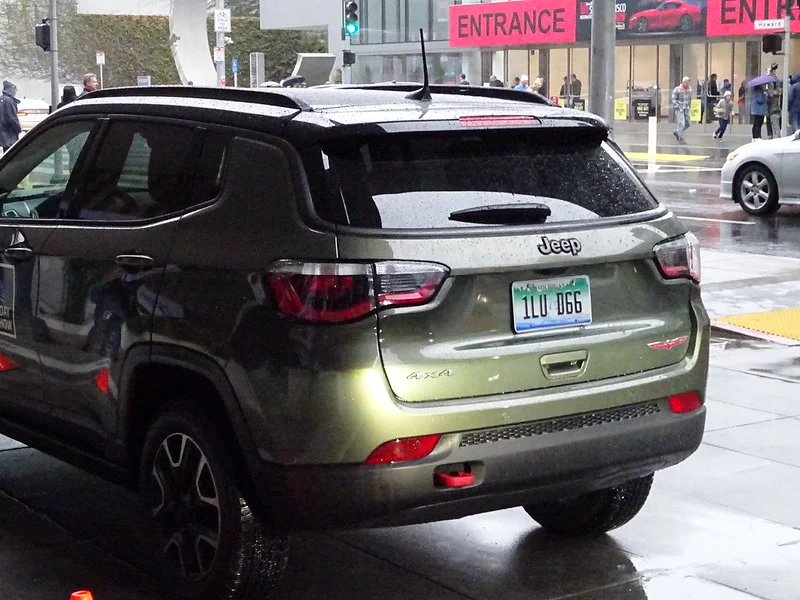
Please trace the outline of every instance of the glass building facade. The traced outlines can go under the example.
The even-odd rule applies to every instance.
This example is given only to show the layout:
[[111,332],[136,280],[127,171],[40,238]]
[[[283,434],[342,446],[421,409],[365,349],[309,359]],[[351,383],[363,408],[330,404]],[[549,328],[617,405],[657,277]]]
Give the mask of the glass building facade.
[[[462,47],[452,48],[450,41],[451,6],[489,4],[478,0],[360,0],[361,30],[350,42],[357,58],[351,73],[352,83],[367,83],[422,80],[422,63],[419,45],[419,28],[425,31],[431,80],[436,83],[457,84],[460,74],[464,73],[471,85],[487,85],[491,74],[512,86],[516,77],[526,73],[531,80],[540,75],[546,82],[545,92],[551,97],[559,95],[565,76],[575,74],[583,83],[581,93],[584,98],[588,97],[590,58],[587,24],[577,21],[584,34],[573,43]],[[720,88],[725,79],[729,79],[735,98],[741,83],[764,72],[772,62],[778,62],[782,70],[782,57],[761,53],[761,35],[737,35],[708,37],[700,30],[695,33],[659,31],[657,35],[624,37],[617,35],[615,94],[618,99],[652,98],[656,113],[665,117],[669,112],[669,95],[686,75],[699,90],[710,75],[716,72]],[[800,40],[792,40],[793,72],[800,69]],[[577,0],[579,14],[588,1]]]

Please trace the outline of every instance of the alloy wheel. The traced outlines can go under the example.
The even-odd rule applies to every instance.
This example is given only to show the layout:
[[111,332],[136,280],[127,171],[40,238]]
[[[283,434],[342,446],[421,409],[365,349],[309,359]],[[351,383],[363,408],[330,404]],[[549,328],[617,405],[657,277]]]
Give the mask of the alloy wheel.
[[743,178],[740,185],[740,195],[743,203],[750,209],[756,211],[762,210],[769,200],[770,194],[770,184],[768,179],[765,174],[759,171],[752,171]]
[[213,569],[220,543],[222,521],[218,489],[207,458],[197,443],[190,436],[176,432],[163,440],[156,454],[151,473],[152,480],[150,505],[162,539],[161,550],[171,567],[187,581],[194,582],[203,580]]

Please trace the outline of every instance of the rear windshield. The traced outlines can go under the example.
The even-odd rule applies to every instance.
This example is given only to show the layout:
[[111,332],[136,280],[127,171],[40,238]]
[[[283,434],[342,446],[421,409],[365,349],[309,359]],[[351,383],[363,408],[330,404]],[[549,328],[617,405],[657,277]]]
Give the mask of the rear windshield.
[[629,215],[650,210],[658,205],[616,151],[598,134],[587,135],[586,131],[559,128],[557,134],[552,130],[441,132],[430,134],[395,134],[372,138],[340,139],[308,152],[305,157],[317,212],[322,218],[336,223],[368,228],[415,229],[474,227],[479,225],[452,220],[452,213],[489,206],[546,205],[551,211],[546,223],[583,220]]

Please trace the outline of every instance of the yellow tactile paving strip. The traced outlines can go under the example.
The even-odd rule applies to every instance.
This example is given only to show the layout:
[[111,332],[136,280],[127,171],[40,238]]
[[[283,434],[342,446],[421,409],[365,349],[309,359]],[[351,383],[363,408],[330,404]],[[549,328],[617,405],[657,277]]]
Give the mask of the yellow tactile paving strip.
[[773,311],[728,317],[717,319],[722,322],[767,334],[800,341],[800,308],[792,308]]
[[626,155],[631,161],[642,161],[651,160],[669,162],[681,162],[700,161],[708,159],[710,156],[659,153],[654,155],[650,155],[645,152],[627,152]]

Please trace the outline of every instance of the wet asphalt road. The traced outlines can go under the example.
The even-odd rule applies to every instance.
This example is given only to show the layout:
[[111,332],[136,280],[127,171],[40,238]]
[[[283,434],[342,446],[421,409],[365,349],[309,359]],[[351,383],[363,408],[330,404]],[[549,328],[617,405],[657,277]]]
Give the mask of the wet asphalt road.
[[[638,517],[619,530],[595,539],[561,539],[546,534],[519,508],[442,523],[382,530],[298,535],[293,544],[289,568],[275,598],[282,600],[310,599],[453,600],[523,599],[628,600],[796,600],[800,595],[800,507],[800,369],[800,348],[717,337],[713,346],[708,395],[708,428],[701,449],[683,464],[657,474],[649,501]],[[153,570],[138,525],[138,504],[132,495],[49,457],[0,437],[0,594],[20,600],[67,600],[74,589],[91,588],[97,600],[154,600],[159,597],[150,574]],[[734,204],[719,199],[714,157],[697,166],[666,165],[663,171],[643,175],[651,189],[696,233],[705,247],[767,255],[800,257],[800,209],[783,208],[767,220],[749,217]]]
[[[753,217],[744,212],[736,203],[719,198],[720,169],[730,151],[750,140],[740,135],[720,143],[709,141],[711,126],[703,136],[694,131],[689,145],[661,143],[657,151],[663,154],[704,156],[708,158],[688,162],[672,161],[658,161],[656,173],[648,172],[648,163],[640,158],[633,161],[643,179],[659,200],[671,208],[698,237],[703,247],[733,252],[800,258],[800,207],[782,206],[774,215],[767,217]],[[620,144],[624,150],[641,154],[647,151],[647,146],[638,142],[635,137],[622,134]]]

